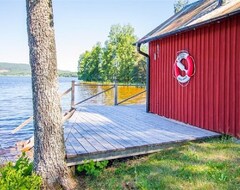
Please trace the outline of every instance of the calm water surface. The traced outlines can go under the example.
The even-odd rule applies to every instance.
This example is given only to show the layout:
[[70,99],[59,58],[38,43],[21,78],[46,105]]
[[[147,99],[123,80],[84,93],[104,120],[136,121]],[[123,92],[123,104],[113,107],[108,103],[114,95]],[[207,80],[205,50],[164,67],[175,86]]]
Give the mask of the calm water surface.
[[[14,146],[16,142],[20,141],[25,140],[31,137],[33,133],[33,127],[31,123],[25,127],[15,134],[11,134],[11,131],[19,125],[25,120],[32,115],[32,102],[31,81],[31,77],[0,77],[0,145],[2,149],[12,146]],[[76,102],[80,101],[92,95],[102,91],[110,87],[95,86],[91,86],[83,85],[80,87],[76,87]],[[86,102],[85,104],[98,104],[113,105],[113,90],[112,90]],[[144,90],[143,88],[129,87],[119,87],[119,101],[132,95]],[[59,93],[63,92],[71,87],[71,81],[73,80],[77,81],[77,78],[59,78]],[[67,111],[70,106],[70,93],[62,98],[62,107],[63,111]],[[139,96],[133,100],[127,102],[128,104],[137,103],[145,103],[145,93],[144,95]]]

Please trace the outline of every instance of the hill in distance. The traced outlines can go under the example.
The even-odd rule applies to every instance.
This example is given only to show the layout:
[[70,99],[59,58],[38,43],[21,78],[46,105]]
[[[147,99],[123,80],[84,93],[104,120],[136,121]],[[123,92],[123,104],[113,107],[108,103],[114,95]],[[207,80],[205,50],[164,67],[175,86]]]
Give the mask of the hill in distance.
[[[30,65],[26,64],[22,64],[10,63],[0,62],[0,76],[30,76],[31,74],[31,70]],[[59,76],[68,77],[76,77],[77,75],[77,73],[75,72],[59,70],[58,71]]]

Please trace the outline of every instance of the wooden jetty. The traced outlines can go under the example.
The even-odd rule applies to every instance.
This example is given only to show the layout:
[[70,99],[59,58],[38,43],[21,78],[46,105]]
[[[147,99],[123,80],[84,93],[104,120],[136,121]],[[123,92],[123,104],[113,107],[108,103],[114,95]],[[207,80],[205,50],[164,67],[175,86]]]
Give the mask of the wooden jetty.
[[156,152],[162,149],[170,146],[175,143],[179,143],[199,139],[219,136],[219,134],[199,128],[171,120],[150,113],[146,113],[145,109],[145,105],[113,106],[87,106],[79,107],[68,121],[64,124],[65,141],[68,167],[82,163],[85,160],[107,160]]
[[[80,83],[76,83],[73,80],[71,87],[63,93],[62,92],[61,97],[71,92],[71,109],[63,115],[64,130],[66,153],[67,162],[68,166],[72,166],[83,163],[84,160],[91,160],[100,161],[139,155],[156,152],[164,148],[169,147],[176,143],[180,143],[188,141],[212,137],[219,136],[220,134],[164,118],[154,114],[146,112],[146,105],[119,105],[137,96],[146,92],[146,90],[140,92],[119,102],[118,99],[118,84],[108,85],[100,84],[100,86],[109,86],[107,89],[97,93],[88,98],[77,103],[75,103],[75,87],[83,85]],[[81,104],[97,96],[110,90],[114,90],[114,106],[91,105],[83,106]],[[33,117],[30,117],[15,129],[11,132],[15,133],[32,121]],[[22,150],[28,151],[30,149],[34,146],[33,138],[25,143]]]

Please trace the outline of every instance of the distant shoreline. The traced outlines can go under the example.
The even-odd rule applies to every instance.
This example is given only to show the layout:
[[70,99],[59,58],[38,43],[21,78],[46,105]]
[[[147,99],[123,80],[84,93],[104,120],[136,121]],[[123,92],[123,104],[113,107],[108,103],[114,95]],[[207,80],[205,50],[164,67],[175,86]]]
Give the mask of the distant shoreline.
[[[13,76],[17,77],[26,76],[31,76],[31,69],[29,64],[12,63],[0,62],[0,76],[6,76],[10,77]],[[68,71],[62,70],[58,70],[58,73],[59,77],[77,77],[77,72]]]
[[[0,77],[31,77],[31,75],[10,75],[12,74],[8,75],[4,75],[0,74]],[[61,74],[57,76],[60,77],[78,77],[76,73],[76,75],[72,74],[74,75],[66,75],[66,76]]]

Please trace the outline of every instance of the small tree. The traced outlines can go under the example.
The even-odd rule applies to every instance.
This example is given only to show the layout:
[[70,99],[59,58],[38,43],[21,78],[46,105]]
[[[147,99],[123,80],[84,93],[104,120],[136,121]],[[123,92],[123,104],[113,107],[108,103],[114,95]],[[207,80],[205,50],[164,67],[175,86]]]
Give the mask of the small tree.
[[111,52],[110,49],[102,48],[100,43],[97,43],[90,51],[86,51],[82,54],[80,56],[78,62],[78,76],[79,80],[90,81],[107,81],[111,80],[113,71],[112,64],[113,66],[112,60],[112,56],[108,53]]
[[78,73],[79,79],[87,81],[112,81],[116,75],[118,82],[131,83],[143,83],[146,75],[145,68],[145,60],[141,55],[137,53],[136,48],[132,45],[137,41],[137,37],[134,34],[134,28],[129,25],[120,26],[122,25],[113,25],[110,30],[108,38],[102,49],[99,43],[93,47],[91,51],[87,51],[80,56],[79,61],[79,71]]
[[180,11],[188,4],[188,0],[176,0],[174,4],[174,13],[176,13]]
[[90,60],[91,52],[87,51],[84,52],[84,53],[80,55],[78,63],[78,78],[79,80],[90,81],[89,70],[90,64]]
[[[110,46],[112,51],[109,51],[110,54],[115,56],[112,56],[112,61],[118,63],[118,68],[117,79],[122,82],[133,82],[129,79],[131,79],[131,73],[133,72],[135,61],[136,63],[137,58],[137,54],[136,49],[133,45],[133,43],[137,41],[137,37],[134,34],[134,29],[132,26],[128,25],[123,26],[119,25],[113,25],[110,30],[109,36],[109,40],[106,42],[106,46],[109,50]],[[117,63],[112,63],[115,64]]]
[[79,69],[78,74],[79,72],[79,78],[80,80],[89,81],[100,81],[102,80],[101,75],[101,67],[102,55],[102,51],[101,44],[99,43],[97,43],[92,49],[90,52],[88,51],[80,55],[79,62],[78,60]]

